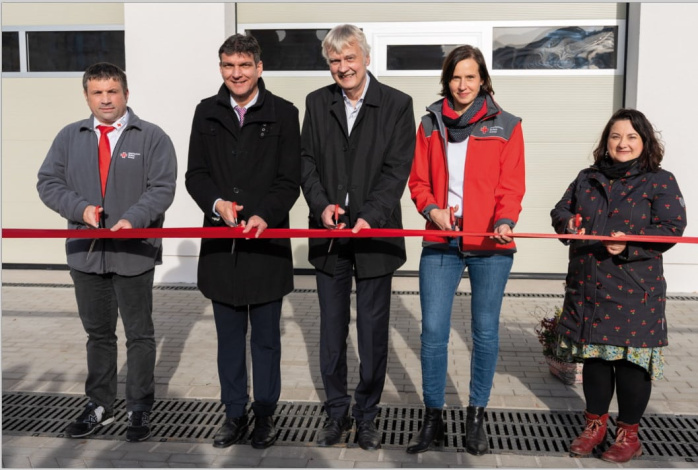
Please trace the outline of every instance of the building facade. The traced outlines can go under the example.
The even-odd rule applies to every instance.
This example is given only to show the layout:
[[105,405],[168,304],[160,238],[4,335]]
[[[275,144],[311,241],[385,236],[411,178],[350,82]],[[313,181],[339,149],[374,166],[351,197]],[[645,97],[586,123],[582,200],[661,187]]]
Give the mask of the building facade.
[[[698,100],[689,83],[698,67],[684,56],[696,43],[689,20],[698,16],[698,4],[591,3],[287,3],[241,2],[237,3],[80,3],[3,3],[2,148],[2,226],[9,228],[64,228],[64,220],[43,206],[35,193],[36,172],[58,130],[67,123],[87,117],[89,111],[82,101],[80,64],[75,57],[89,54],[73,44],[99,40],[112,61],[124,60],[131,93],[129,104],[142,118],[157,123],[171,136],[177,150],[180,169],[176,199],[166,218],[166,227],[200,226],[201,214],[183,187],[189,135],[194,108],[200,100],[215,93],[221,82],[216,51],[226,36],[238,32],[251,32],[262,42],[265,83],[271,91],[295,103],[303,117],[305,94],[332,81],[326,66],[318,56],[322,35],[339,21],[353,23],[364,29],[372,48],[370,70],[380,80],[413,96],[416,119],[423,115],[426,106],[438,98],[440,63],[452,46],[468,43],[482,48],[491,71],[496,100],[508,111],[522,117],[526,145],[527,191],[517,232],[552,233],[548,213],[578,171],[591,163],[591,152],[608,117],[621,106],[638,107],[661,130],[667,149],[664,167],[677,175],[690,212],[687,236],[698,233],[691,225],[698,202],[698,191],[689,179],[698,169],[687,139],[692,111]],[[566,247],[551,239],[521,239],[513,270],[516,275],[559,276],[566,271]],[[66,264],[62,240],[3,240],[2,261],[5,266]],[[155,271],[159,282],[195,282],[198,239],[166,239],[164,265]],[[698,292],[698,247],[681,243],[666,254],[665,263],[670,292]],[[424,223],[406,192],[402,200],[405,228],[420,229]],[[420,239],[407,240],[408,260],[401,272],[410,274],[419,268]],[[307,207],[301,197],[291,213],[291,227],[307,227]],[[293,240],[296,268],[307,269],[307,241]],[[60,44],[70,44],[72,53],[60,57]],[[119,33],[123,38],[123,50],[119,50]]]

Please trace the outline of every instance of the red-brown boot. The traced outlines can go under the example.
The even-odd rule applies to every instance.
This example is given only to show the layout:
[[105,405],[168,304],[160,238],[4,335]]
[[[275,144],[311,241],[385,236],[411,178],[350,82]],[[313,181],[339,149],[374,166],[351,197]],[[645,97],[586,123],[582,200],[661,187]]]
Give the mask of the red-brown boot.
[[610,462],[623,463],[630,461],[633,458],[642,455],[642,445],[638,438],[638,432],[639,424],[630,425],[619,421],[617,423],[617,430],[615,443],[605,452],[602,455],[602,460]]
[[605,440],[607,428],[608,413],[601,415],[595,415],[585,411],[586,427],[584,431],[573,441],[570,447],[570,453],[574,454],[578,456],[583,456],[591,454],[594,448]]

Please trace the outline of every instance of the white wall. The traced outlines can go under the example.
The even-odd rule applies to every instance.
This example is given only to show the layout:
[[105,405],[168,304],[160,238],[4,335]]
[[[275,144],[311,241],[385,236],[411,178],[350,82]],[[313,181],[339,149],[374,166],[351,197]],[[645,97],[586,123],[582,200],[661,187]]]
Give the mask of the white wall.
[[[174,202],[166,215],[165,227],[202,226],[203,215],[185,189],[184,178],[186,169],[189,137],[194,109],[201,100],[216,93],[221,83],[217,55],[218,49],[226,37],[226,17],[230,22],[229,6],[222,3],[153,3],[149,4],[125,3],[124,8],[126,63],[130,92],[129,104],[139,116],[160,126],[173,140],[177,154],[178,164],[177,188]],[[164,239],[163,265],[157,268],[155,282],[181,282],[194,283],[196,279],[196,266],[198,259],[199,239]]]
[[[695,90],[695,81],[698,74],[698,64],[691,54],[698,46],[695,31],[695,21],[698,16],[698,4],[692,3],[640,3],[632,5],[628,21],[630,34],[637,30],[638,41],[634,42],[631,37],[629,43],[634,50],[629,51],[629,59],[637,58],[632,68],[634,72],[628,66],[628,91],[626,106],[641,110],[661,133],[666,147],[665,159],[662,166],[676,175],[687,205],[688,225],[685,236],[698,237],[698,185],[694,184],[698,172],[698,159],[696,155],[696,145],[693,141],[698,123],[694,115],[698,107],[698,94]],[[698,292],[698,245],[678,244],[665,254],[665,274],[670,292]]]

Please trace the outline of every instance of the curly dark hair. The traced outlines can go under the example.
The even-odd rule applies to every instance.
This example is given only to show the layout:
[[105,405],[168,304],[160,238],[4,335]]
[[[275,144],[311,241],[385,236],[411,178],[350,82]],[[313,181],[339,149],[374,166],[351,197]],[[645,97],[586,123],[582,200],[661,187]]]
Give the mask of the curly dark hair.
[[469,45],[463,45],[452,50],[445,59],[442,67],[441,82],[442,88],[440,96],[452,98],[450,93],[449,84],[453,76],[457,64],[461,61],[467,59],[473,59],[478,65],[479,73],[480,77],[483,81],[482,90],[489,94],[494,95],[492,83],[486,64],[485,59],[481,51],[476,47]]
[[624,120],[628,120],[634,129],[639,135],[643,144],[643,150],[639,158],[639,165],[642,170],[647,171],[655,172],[660,169],[662,160],[664,155],[664,146],[660,139],[660,135],[643,113],[634,109],[623,108],[616,111],[612,116],[606,125],[603,131],[599,142],[593,153],[595,164],[599,164],[607,154],[607,144],[612,126],[618,121]]

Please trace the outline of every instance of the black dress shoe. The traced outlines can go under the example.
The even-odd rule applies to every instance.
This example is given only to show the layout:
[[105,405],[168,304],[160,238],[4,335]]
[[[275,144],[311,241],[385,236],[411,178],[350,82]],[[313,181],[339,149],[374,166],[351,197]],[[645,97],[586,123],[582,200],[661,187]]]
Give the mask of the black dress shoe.
[[373,420],[362,420],[358,422],[357,428],[358,434],[358,442],[360,447],[365,450],[376,450],[381,448],[381,435],[374,424]]
[[241,440],[246,434],[248,430],[248,423],[247,416],[244,415],[236,418],[226,418],[222,426],[219,428],[214,436],[213,446],[219,448],[227,447]]
[[339,443],[342,437],[343,433],[351,429],[352,421],[348,415],[341,418],[328,418],[319,434],[317,444],[321,447],[331,446]]
[[441,408],[426,408],[422,425],[416,437],[410,442],[410,446],[406,448],[406,452],[412,454],[424,452],[443,445],[444,441],[444,433],[445,427]]
[[471,454],[476,455],[483,455],[489,451],[488,437],[485,430],[484,417],[485,407],[480,407],[468,406],[466,416],[466,451]]
[[275,429],[273,416],[255,416],[255,426],[252,434],[251,445],[253,448],[262,449],[269,447],[276,441],[277,437],[276,429]]

